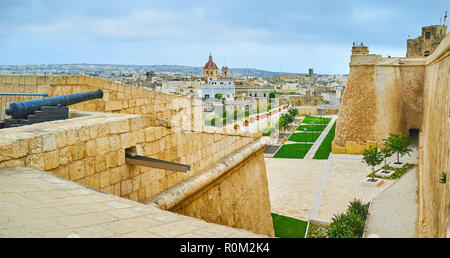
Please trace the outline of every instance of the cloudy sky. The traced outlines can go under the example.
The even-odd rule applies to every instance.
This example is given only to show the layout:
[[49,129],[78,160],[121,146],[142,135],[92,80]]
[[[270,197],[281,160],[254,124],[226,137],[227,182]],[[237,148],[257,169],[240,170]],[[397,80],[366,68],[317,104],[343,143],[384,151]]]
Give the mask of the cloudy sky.
[[371,52],[394,56],[404,56],[406,51],[406,38],[419,35],[421,26],[439,24],[439,19],[450,6],[450,0],[407,1],[401,0],[344,1],[318,0],[313,1],[295,0],[138,0],[66,0],[62,1],[40,0],[0,0],[0,64],[56,64],[79,63],[108,64],[139,64],[143,65],[166,64],[201,66],[206,62],[210,51],[218,66],[258,68],[271,71],[306,72],[310,66],[318,73],[347,73],[352,41],[361,41],[370,47]]

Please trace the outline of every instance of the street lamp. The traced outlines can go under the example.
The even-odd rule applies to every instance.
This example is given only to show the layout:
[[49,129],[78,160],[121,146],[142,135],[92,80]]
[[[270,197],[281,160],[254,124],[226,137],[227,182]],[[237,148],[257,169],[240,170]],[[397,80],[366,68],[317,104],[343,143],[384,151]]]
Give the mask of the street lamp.
[[316,135],[319,131],[318,130],[317,118],[316,121]]
[[306,132],[307,128],[305,126],[304,130],[304,134],[305,138],[304,136],[305,142],[305,153],[306,151]]

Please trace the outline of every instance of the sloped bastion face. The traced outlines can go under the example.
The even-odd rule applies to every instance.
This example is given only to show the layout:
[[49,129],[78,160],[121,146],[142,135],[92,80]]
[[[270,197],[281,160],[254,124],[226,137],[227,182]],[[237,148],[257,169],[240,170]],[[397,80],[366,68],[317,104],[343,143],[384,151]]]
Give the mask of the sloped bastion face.
[[[103,99],[89,101],[71,106],[70,119],[35,124],[13,128],[1,129],[0,140],[0,167],[33,167],[60,176],[104,192],[211,222],[244,229],[274,237],[263,152],[265,141],[259,134],[228,134],[203,126],[201,115],[202,108],[190,99],[152,91],[146,89],[86,76],[24,76],[0,75],[0,92],[21,93],[46,93],[52,96],[88,91],[99,88],[104,91]],[[187,173],[180,173],[167,170],[131,165],[125,163],[125,150],[130,148],[143,156],[190,165],[192,169]],[[171,207],[148,201],[170,195],[175,189],[184,197],[171,202]],[[211,169],[219,172],[211,174]]]
[[448,210],[450,199],[449,183],[440,183],[440,177],[442,173],[450,174],[450,88],[449,80],[450,68],[450,35],[447,35],[433,53],[425,58],[383,58],[379,55],[363,54],[351,55],[350,72],[339,113],[335,138],[332,144],[332,153],[361,154],[365,148],[382,144],[382,139],[388,137],[390,133],[398,133],[412,129],[419,129],[419,152],[420,163],[418,176],[419,188],[419,218],[417,224],[417,232],[419,237],[445,237],[448,217]]

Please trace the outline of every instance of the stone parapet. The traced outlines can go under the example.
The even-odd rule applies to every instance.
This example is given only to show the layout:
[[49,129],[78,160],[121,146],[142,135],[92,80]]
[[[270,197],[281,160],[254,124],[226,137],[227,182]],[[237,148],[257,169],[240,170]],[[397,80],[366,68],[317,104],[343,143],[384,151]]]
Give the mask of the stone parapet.
[[173,187],[152,198],[146,202],[146,204],[153,205],[159,208],[167,210],[171,209],[178,204],[207,185],[210,184],[229,171],[252,154],[257,151],[265,147],[268,142],[268,137],[261,137],[243,148],[239,151],[227,157],[223,160],[213,165],[213,167],[204,171],[200,174],[185,181],[180,184]]

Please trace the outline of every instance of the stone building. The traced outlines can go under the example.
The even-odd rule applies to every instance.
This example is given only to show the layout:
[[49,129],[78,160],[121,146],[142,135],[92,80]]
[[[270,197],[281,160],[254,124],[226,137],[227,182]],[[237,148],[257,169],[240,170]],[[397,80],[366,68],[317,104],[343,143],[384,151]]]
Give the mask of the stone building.
[[222,66],[222,73],[220,76],[219,71],[219,70],[213,59],[212,55],[210,54],[208,62],[204,65],[203,70],[203,76],[206,82],[211,81],[209,80],[225,79],[230,78],[228,72],[228,67],[226,66]]
[[446,35],[447,33],[447,25],[433,25],[427,26],[422,27],[422,34],[414,39],[407,39],[407,50],[406,57],[425,57],[431,55]]
[[220,75],[218,71],[218,68],[210,54],[208,62],[204,65],[203,70],[203,76],[206,82],[206,85],[202,85],[198,87],[197,97],[202,98],[214,98],[218,94],[222,95],[223,98],[231,99],[234,98],[235,90],[235,84],[233,79],[229,77],[227,65],[222,67],[222,74]]

